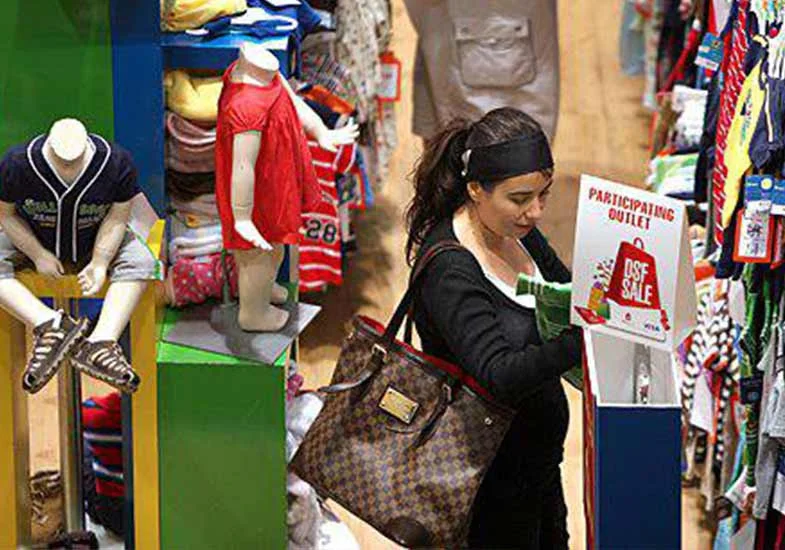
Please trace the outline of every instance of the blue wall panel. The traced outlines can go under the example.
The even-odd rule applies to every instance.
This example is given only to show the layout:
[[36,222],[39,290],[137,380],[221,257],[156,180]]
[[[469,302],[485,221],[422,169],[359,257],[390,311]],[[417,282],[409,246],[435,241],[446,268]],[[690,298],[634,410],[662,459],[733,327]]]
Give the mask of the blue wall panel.
[[159,215],[163,215],[165,204],[164,169],[164,96],[162,84],[163,68],[160,40],[160,8],[158,0],[112,0],[111,16],[113,55],[115,132],[115,140],[132,152],[139,174],[139,183]]

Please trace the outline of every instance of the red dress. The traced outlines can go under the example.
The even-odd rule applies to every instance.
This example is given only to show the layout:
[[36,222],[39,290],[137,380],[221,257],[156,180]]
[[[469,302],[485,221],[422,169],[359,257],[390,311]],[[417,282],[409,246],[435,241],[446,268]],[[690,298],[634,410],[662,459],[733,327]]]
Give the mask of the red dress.
[[234,217],[231,204],[232,161],[234,135],[254,130],[261,133],[261,144],[255,167],[254,202],[252,212],[252,220],[262,236],[270,243],[299,244],[303,214],[314,210],[322,199],[304,132],[292,100],[282,84],[278,74],[268,86],[232,82],[230,77],[236,63],[227,69],[223,78],[223,89],[219,100],[216,136],[216,199],[223,230],[224,248],[248,250],[255,246],[241,237],[234,229]]

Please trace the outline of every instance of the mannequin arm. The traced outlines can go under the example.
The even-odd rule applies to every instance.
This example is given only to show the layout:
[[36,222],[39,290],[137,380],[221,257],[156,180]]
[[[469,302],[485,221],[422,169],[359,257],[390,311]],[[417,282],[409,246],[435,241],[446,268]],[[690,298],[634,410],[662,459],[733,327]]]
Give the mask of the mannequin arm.
[[0,226],[16,248],[35,263],[36,269],[39,273],[55,277],[64,274],[64,269],[56,256],[44,247],[39,241],[25,220],[18,215],[14,204],[0,201]]
[[17,214],[13,203],[0,202],[0,226],[8,236],[14,246],[31,259],[34,260],[48,251],[42,246],[26,222]]
[[279,75],[282,84],[291,98],[294,104],[301,123],[306,132],[316,138],[319,144],[322,148],[332,152],[336,152],[338,146],[351,143],[357,140],[359,134],[359,130],[356,124],[352,122],[341,128],[334,130],[328,129],[317,113],[312,110],[303,99],[294,92],[286,79]]
[[243,238],[263,250],[272,250],[271,246],[259,232],[252,220],[252,214],[254,205],[255,173],[255,168],[261,144],[261,134],[257,131],[247,131],[235,135],[233,143],[232,175],[231,188],[231,202],[234,219],[234,228]]
[[90,262],[77,276],[82,291],[85,296],[90,296],[99,292],[105,283],[109,265],[116,255],[125,237],[127,225],[130,219],[131,207],[131,200],[126,202],[114,204],[100,226],[93,249],[93,254]]
[[97,263],[106,266],[114,259],[124,239],[131,212],[131,201],[127,201],[122,203],[115,203],[111,208],[105,219],[102,222],[95,241],[91,263]]

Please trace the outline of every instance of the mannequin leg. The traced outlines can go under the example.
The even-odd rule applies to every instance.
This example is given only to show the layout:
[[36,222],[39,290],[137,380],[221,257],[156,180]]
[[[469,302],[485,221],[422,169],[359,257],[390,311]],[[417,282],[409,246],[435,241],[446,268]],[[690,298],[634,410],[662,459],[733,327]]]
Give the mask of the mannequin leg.
[[29,327],[35,327],[57,317],[57,312],[47,306],[38,298],[24,285],[15,278],[0,279],[0,306],[13,316],[24,323]]
[[132,315],[147,286],[148,281],[119,281],[111,284],[108,288],[98,320],[95,328],[87,340],[91,342],[109,341],[118,341],[129,322]]
[[[240,327],[247,331],[264,332],[276,332],[285,326],[288,320],[289,313],[271,304],[271,298],[273,283],[279,267],[275,260],[283,255],[277,251],[267,252],[257,249],[252,250],[236,250],[234,253],[238,268],[239,293],[240,301],[238,320]],[[281,245],[275,245],[277,250]]]

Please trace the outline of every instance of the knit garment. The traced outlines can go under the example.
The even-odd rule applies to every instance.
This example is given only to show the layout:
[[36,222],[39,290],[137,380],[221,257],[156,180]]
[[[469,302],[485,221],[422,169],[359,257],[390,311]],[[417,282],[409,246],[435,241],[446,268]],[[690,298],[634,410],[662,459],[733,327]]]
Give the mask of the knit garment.
[[376,112],[376,97],[381,84],[381,68],[380,57],[386,48],[390,33],[390,22],[385,0],[338,0],[335,14],[337,31],[335,48],[336,60],[350,69],[353,82],[359,92],[359,108],[368,120],[374,120]]

